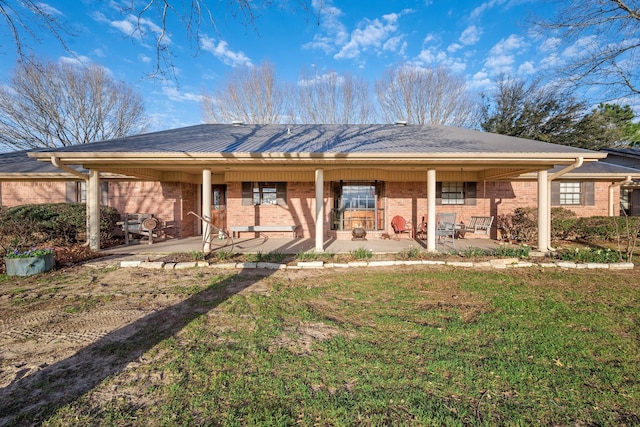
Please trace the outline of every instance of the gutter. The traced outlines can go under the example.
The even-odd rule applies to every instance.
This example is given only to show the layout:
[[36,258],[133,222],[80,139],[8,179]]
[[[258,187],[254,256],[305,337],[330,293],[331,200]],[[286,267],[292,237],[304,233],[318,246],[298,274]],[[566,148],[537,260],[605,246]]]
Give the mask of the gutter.
[[560,177],[561,176],[575,169],[581,167],[584,162],[584,158],[582,157],[578,157],[575,162],[571,165],[555,173],[548,176],[548,180],[549,182]]
[[615,183],[611,184],[609,187],[609,198],[608,215],[611,217],[615,216],[614,195],[614,190],[619,187],[623,185],[633,183],[631,175],[628,175],[625,180]]
[[58,168],[63,170],[84,180],[88,180],[89,179],[89,175],[88,174],[84,174],[76,170],[61,162],[58,157],[52,156],[51,157],[51,163]]

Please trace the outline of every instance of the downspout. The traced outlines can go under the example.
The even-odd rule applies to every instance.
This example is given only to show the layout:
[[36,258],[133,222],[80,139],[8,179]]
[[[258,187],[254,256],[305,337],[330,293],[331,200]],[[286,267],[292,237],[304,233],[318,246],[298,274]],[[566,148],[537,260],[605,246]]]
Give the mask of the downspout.
[[611,184],[609,187],[609,197],[608,216],[612,217],[615,216],[614,195],[614,189],[620,187],[620,186],[632,183],[632,178],[631,176],[627,176],[625,180],[615,183]]
[[[74,169],[63,163],[56,156],[51,156],[51,163],[56,167],[80,178],[84,180],[88,191],[89,185],[89,174],[84,174]],[[85,213],[86,221],[86,237],[87,239],[83,246],[90,246],[90,228],[89,205],[87,202],[86,207],[86,215]]]

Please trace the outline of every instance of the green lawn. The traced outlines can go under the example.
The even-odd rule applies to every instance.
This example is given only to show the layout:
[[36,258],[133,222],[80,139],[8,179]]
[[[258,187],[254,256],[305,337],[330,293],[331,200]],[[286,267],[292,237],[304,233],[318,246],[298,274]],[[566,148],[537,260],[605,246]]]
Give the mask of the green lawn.
[[434,268],[418,271],[409,269],[381,272],[374,269],[301,275],[279,273],[254,280],[265,282],[264,291],[236,293],[228,298],[216,298],[235,278],[212,276],[195,285],[190,291],[206,293],[206,298],[193,298],[192,305],[206,309],[175,334],[145,350],[142,362],[104,380],[94,389],[55,411],[45,426],[94,425],[172,426],[176,425],[277,426],[421,425],[446,426],[542,425],[601,426],[640,425],[640,283],[636,272],[511,270],[507,271],[481,271]]

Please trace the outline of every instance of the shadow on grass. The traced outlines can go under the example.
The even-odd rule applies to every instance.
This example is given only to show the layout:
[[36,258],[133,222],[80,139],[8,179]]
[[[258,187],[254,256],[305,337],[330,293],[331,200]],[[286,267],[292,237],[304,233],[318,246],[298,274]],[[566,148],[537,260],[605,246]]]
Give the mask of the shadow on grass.
[[11,384],[0,390],[0,426],[14,426],[39,425],[63,406],[72,402],[91,390],[108,377],[124,371],[127,365],[137,359],[160,342],[176,334],[194,320],[206,314],[224,301],[274,272],[269,270],[254,270],[250,276],[240,273],[227,277],[179,303],[148,315],[109,333],[92,344],[83,348],[72,356],[48,366],[32,375],[14,380]]

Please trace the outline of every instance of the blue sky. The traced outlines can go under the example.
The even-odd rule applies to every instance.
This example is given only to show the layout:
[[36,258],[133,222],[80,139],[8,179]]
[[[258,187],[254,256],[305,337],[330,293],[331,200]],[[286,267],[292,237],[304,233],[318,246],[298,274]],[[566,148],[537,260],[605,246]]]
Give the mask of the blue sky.
[[[544,38],[533,35],[525,24],[531,13],[548,14],[546,3],[530,0],[451,1],[431,0],[414,1],[392,0],[326,0],[319,21],[314,16],[294,7],[296,0],[283,8],[254,9],[256,26],[246,26],[223,10],[215,10],[217,29],[202,27],[199,53],[180,27],[173,22],[169,23],[168,43],[173,52],[177,79],[151,79],[146,76],[154,70],[155,53],[152,36],[160,24],[152,15],[146,16],[142,26],[150,35],[130,37],[136,21],[135,15],[121,11],[120,5],[130,4],[130,0],[103,0],[61,1],[49,0],[45,4],[77,34],[67,40],[72,54],[66,51],[52,37],[44,37],[40,43],[27,40],[36,55],[50,60],[95,62],[105,67],[115,79],[123,80],[143,96],[151,122],[151,131],[202,123],[198,97],[206,90],[211,92],[235,66],[272,61],[280,79],[295,83],[301,69],[314,67],[317,73],[347,72],[364,77],[371,82],[381,77],[385,68],[401,63],[410,63],[420,67],[445,65],[465,77],[471,89],[477,91],[487,90],[500,72],[514,73],[523,77],[542,73],[571,53],[569,49],[559,50],[559,40],[550,35]],[[15,63],[15,50],[6,28],[0,27],[0,79],[6,82]]]

